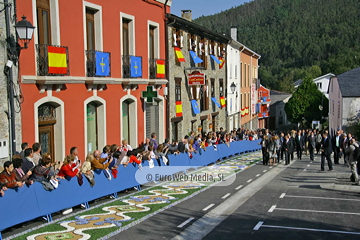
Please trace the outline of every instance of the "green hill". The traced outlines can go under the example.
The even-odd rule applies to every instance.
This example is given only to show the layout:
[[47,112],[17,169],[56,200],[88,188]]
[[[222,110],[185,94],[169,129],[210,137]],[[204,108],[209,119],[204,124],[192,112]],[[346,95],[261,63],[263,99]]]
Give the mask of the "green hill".
[[203,16],[194,20],[194,22],[217,32],[226,34],[230,36],[230,28],[235,25],[238,29],[238,41],[244,44],[261,55],[259,74],[262,84],[273,89],[289,91],[292,82],[308,75],[315,77],[331,72],[337,75],[360,65],[360,0],[255,0],[243,5],[209,16]]

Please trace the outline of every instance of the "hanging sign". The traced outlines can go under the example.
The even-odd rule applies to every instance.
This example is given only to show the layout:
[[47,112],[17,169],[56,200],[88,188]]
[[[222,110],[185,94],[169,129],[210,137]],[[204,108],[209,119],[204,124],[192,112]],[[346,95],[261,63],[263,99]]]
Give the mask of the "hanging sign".
[[189,86],[196,85],[204,85],[205,83],[205,74],[198,71],[195,71],[189,74],[187,74],[188,84]]

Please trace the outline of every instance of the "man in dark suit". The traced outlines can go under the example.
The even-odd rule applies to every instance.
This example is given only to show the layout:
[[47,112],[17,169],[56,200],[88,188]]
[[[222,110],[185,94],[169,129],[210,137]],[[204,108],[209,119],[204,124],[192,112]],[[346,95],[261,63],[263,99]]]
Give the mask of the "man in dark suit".
[[281,145],[280,152],[280,156],[279,156],[282,161],[283,159],[284,151],[282,145],[283,147],[283,145],[285,141],[284,133],[281,133],[280,136],[279,140],[280,138],[280,147]]
[[325,159],[327,160],[329,169],[328,171],[333,171],[332,164],[330,156],[332,152],[332,146],[331,141],[328,137],[328,135],[327,133],[323,133],[323,139],[321,147],[321,171],[324,171]]
[[298,160],[301,160],[302,156],[302,153],[305,147],[304,135],[303,137],[301,131],[298,131],[298,133],[295,139],[295,143],[296,147],[297,155]]
[[283,150],[285,157],[285,165],[288,165],[290,162],[290,152],[292,148],[292,142],[289,138],[289,135],[286,135],[285,139],[283,143]]
[[334,153],[334,164],[339,164],[340,153],[341,151],[343,139],[341,135],[340,131],[337,131],[337,133],[332,139],[332,145]]
[[315,138],[314,132],[310,131],[309,130],[309,134],[307,142],[308,142],[308,146],[310,157],[311,160],[314,161],[314,154],[316,147],[316,136]]

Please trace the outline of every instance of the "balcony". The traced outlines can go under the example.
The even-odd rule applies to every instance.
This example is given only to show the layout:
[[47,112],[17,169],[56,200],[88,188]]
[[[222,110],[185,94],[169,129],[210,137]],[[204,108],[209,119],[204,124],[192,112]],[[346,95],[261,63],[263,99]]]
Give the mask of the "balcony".
[[129,55],[122,55],[122,78],[141,78],[142,76],[142,57]]
[[165,77],[165,67],[166,61],[163,59],[155,59],[151,58],[150,60],[149,58],[149,78],[152,79],[164,79]]
[[37,76],[65,76],[70,74],[69,69],[69,54],[68,47],[51,45],[45,44],[36,44],[37,60],[36,58],[37,64]]
[[110,77],[111,75],[111,54],[112,53],[93,50],[85,50],[86,56],[86,71],[87,77]]

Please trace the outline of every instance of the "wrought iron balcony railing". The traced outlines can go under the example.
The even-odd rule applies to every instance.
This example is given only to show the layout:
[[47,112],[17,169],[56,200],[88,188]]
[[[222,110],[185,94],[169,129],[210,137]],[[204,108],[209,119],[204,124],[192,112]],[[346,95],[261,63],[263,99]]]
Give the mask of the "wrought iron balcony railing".
[[44,44],[36,44],[37,59],[37,76],[62,76],[70,74],[69,63],[69,52],[68,47],[63,46],[59,46]]
[[87,77],[110,77],[111,75],[111,53],[109,52],[105,52],[94,50],[85,50],[86,56],[86,71]]
[[[149,78],[152,79],[161,79],[165,78],[165,69],[166,61],[163,59],[156,59],[150,58],[149,61]],[[163,72],[157,72],[157,60],[158,60],[165,64],[163,64],[163,68],[160,67],[160,69],[163,69]]]
[[142,77],[142,57],[135,56],[129,55],[122,55],[122,77],[125,78],[135,78]]

